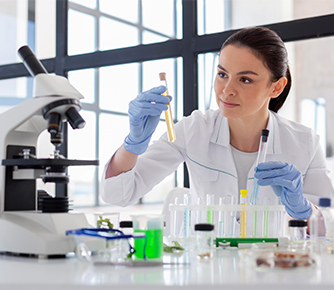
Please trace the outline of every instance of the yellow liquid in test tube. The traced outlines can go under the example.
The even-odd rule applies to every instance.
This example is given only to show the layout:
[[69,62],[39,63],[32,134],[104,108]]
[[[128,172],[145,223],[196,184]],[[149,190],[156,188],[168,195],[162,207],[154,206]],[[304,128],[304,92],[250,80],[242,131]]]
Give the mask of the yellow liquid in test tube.
[[[176,138],[175,133],[173,120],[171,110],[170,104],[169,103],[167,104],[168,108],[165,112],[165,116],[167,128],[168,141],[171,142],[177,141],[176,140]],[[162,72],[163,73],[159,73],[160,80],[160,84],[165,86],[167,88],[163,95],[169,97],[168,89],[167,84],[166,77],[166,73]]]
[[[246,210],[242,210],[241,212],[240,227],[240,238],[246,238],[247,236],[247,229],[246,231],[247,225],[247,212]],[[240,190],[241,197],[240,202],[241,205],[246,205],[247,203],[247,190]]]

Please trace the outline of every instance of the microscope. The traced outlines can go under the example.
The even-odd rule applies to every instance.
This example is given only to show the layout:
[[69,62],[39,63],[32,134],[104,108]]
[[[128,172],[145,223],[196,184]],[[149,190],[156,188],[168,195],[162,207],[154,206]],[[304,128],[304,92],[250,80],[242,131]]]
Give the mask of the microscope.
[[[98,165],[98,160],[69,160],[60,155],[56,149],[53,158],[40,159],[36,157],[37,140],[40,133],[47,129],[50,134],[50,142],[57,147],[62,143],[63,126],[64,122],[68,122],[74,130],[85,127],[85,122],[79,113],[81,108],[80,101],[83,97],[68,81],[64,76],[50,75],[28,46],[24,46],[17,50],[23,62],[34,79],[34,88],[33,97],[6,111],[0,115],[0,122],[1,126],[0,139],[0,252],[20,255],[37,256],[63,256],[75,250],[75,241],[65,234],[67,230],[90,227],[85,215],[81,213],[69,213],[69,203],[67,197],[54,197],[36,189],[36,179],[41,178],[44,183],[68,183],[67,166]],[[101,240],[92,239],[88,240],[89,247],[98,249],[101,245]]]

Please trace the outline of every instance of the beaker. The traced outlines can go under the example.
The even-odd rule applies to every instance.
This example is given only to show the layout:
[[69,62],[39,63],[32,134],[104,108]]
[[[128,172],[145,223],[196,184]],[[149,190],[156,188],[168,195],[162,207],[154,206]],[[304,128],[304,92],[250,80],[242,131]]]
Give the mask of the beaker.
[[93,212],[94,220],[94,227],[103,228],[107,228],[118,229],[119,227],[119,219],[120,213],[118,212],[95,212],[94,214]]
[[163,253],[163,237],[164,219],[164,215],[131,215],[133,223],[133,227],[134,233],[143,233],[146,235],[146,239],[135,239],[134,243],[134,247],[136,251],[134,255],[138,258],[160,258]]

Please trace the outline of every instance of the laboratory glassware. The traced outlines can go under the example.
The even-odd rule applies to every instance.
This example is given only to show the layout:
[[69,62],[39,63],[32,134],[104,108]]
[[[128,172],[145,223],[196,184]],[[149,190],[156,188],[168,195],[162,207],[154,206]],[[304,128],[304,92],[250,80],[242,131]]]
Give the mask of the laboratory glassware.
[[[240,224],[240,238],[246,238],[247,236],[247,211],[246,209],[242,209],[241,211]],[[247,205],[247,195],[248,191],[246,190],[240,190],[241,197],[240,198],[240,204],[243,205]]]
[[164,215],[130,215],[133,221],[133,225],[134,233],[144,233],[146,236],[146,240],[141,239],[137,239],[134,241],[135,255],[138,258],[158,258],[162,256],[163,252],[163,239],[164,219]]
[[210,224],[196,224],[195,226],[196,240],[196,253],[198,258],[203,259],[209,258],[213,256],[214,236],[214,225]]
[[[267,149],[268,138],[269,134],[269,130],[265,129],[263,130],[262,131],[261,138],[256,162],[257,166],[258,164],[264,162],[265,160]],[[257,182],[258,181],[254,176],[253,188],[251,196],[250,204],[255,205],[257,204],[260,187]]]
[[[176,139],[173,120],[171,110],[170,103],[166,104],[168,107],[169,108],[165,111],[165,115],[167,128],[168,141],[171,142],[175,142],[176,140]],[[165,86],[166,87],[166,91],[162,94],[165,96],[169,97],[168,88],[167,86],[166,73],[162,72],[160,73],[159,74],[160,80],[160,84]]]

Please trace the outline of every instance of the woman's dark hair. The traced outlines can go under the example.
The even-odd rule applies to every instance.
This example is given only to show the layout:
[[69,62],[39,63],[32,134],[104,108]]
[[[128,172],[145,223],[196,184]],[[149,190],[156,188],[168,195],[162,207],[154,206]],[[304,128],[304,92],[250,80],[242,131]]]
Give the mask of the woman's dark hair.
[[271,73],[271,81],[274,82],[278,80],[283,76],[287,78],[287,83],[281,94],[277,97],[270,100],[269,105],[269,109],[276,112],[282,107],[289,93],[291,86],[291,76],[289,66],[288,64],[287,51],[283,41],[274,31],[264,27],[253,27],[249,28],[243,29],[230,36],[223,44],[221,50],[228,45],[232,45],[249,48],[257,57],[263,61],[264,65],[268,68]]

